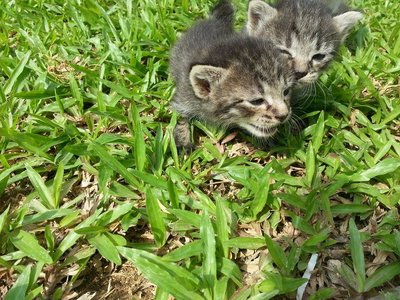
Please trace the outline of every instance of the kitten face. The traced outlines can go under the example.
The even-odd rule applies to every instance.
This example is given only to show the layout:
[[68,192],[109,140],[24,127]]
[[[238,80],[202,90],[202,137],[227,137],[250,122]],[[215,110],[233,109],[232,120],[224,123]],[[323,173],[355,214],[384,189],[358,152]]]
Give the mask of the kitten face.
[[258,37],[267,38],[273,41],[283,53],[291,59],[293,68],[297,82],[300,85],[311,83],[317,80],[320,74],[327,66],[329,62],[333,59],[341,41],[343,41],[349,30],[353,27],[356,22],[362,18],[362,14],[355,11],[349,11],[334,17],[331,10],[320,1],[310,0],[282,0],[278,3],[276,8],[272,7],[264,2],[259,0],[254,0],[249,3],[248,18],[246,28],[249,35]]
[[[220,68],[211,66],[197,65],[193,67],[190,73],[190,78],[193,89],[196,95],[204,101],[203,104],[209,108],[209,113],[208,118],[218,121],[219,124],[225,126],[236,126],[244,129],[254,136],[262,138],[272,136],[276,131],[278,126],[290,118],[291,112],[289,101],[293,79],[290,74],[276,70],[276,76],[267,75],[261,68],[247,68],[239,64],[235,64],[227,68]],[[278,64],[277,66],[270,65],[271,68],[279,68]]]

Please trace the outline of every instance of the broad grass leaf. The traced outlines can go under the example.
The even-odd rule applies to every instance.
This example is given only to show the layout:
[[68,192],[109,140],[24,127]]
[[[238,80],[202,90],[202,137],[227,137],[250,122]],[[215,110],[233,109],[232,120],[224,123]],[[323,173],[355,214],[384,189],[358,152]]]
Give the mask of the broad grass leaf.
[[162,127],[160,123],[158,127],[157,126],[157,131],[154,143],[153,151],[154,153],[154,169],[156,174],[161,175],[165,156],[164,154],[163,145],[163,140],[164,140]]
[[[55,252],[55,260],[57,260],[61,257],[63,253],[72,247],[81,236],[82,235],[78,234],[74,231],[70,231],[64,238],[59,245],[56,251]],[[94,222],[96,221],[101,212],[102,211],[98,210],[95,213],[80,223],[75,228],[75,230],[89,226]]]
[[142,250],[123,247],[118,247],[119,253],[133,263],[142,273],[150,281],[165,291],[171,294],[178,299],[204,300],[204,298],[199,294],[194,291],[199,288],[200,280],[193,274],[182,267],[172,263],[163,261],[160,257]]
[[39,243],[35,236],[23,230],[14,230],[10,235],[10,240],[16,248],[23,252],[27,256],[37,261],[46,263],[50,264],[54,261],[50,256],[47,250],[42,247]]
[[237,286],[242,287],[243,277],[240,269],[238,265],[234,262],[233,261],[226,258],[222,258],[222,260],[218,262],[219,270],[221,273],[228,277],[235,282]]
[[315,123],[315,128],[312,140],[312,144],[314,149],[315,154],[316,152],[317,154],[322,143],[322,138],[323,140],[325,126],[324,111],[321,111],[318,118],[316,125]]
[[313,235],[307,240],[303,243],[303,246],[317,246],[328,238],[330,234],[330,232],[329,228],[325,228],[320,232],[314,235]]
[[269,273],[267,279],[263,281],[259,284],[259,290],[263,292],[272,292],[276,290],[278,290],[280,294],[284,294],[289,293],[294,291],[299,287],[306,282],[307,282],[307,278],[296,278],[286,277],[279,274],[271,273]]
[[44,235],[46,242],[47,247],[51,253],[54,249],[55,241],[55,239],[51,231],[51,229],[49,225],[48,224],[45,228],[45,233]]
[[301,196],[294,194],[284,193],[280,193],[276,195],[283,201],[287,203],[303,210],[303,212],[307,208],[306,204],[304,200]]
[[27,216],[23,219],[22,223],[23,225],[27,225],[31,224],[38,223],[48,220],[52,220],[66,216],[67,216],[75,212],[75,211],[71,209],[61,208],[60,209],[56,209],[46,210],[46,211],[33,214]]
[[91,236],[87,236],[87,239],[90,244],[96,248],[103,257],[119,266],[122,262],[118,251],[116,247],[107,235],[103,233],[100,234],[98,234]]
[[143,172],[146,160],[146,149],[143,132],[142,125],[138,110],[136,106],[137,105],[132,104],[131,107],[131,113],[134,125],[134,150],[133,148],[136,165],[139,172]]
[[64,166],[62,163],[58,165],[57,170],[53,183],[53,192],[54,204],[57,209],[59,207],[62,188],[63,179],[64,173]]
[[224,243],[227,247],[230,247],[242,249],[251,249],[255,250],[266,246],[266,244],[265,239],[261,238],[243,237],[237,237],[229,240]]
[[203,272],[203,277],[207,283],[209,288],[213,288],[217,279],[216,277],[217,273],[216,254],[216,246],[215,235],[212,223],[207,210],[205,211],[202,218],[200,229],[200,237],[202,242],[203,248],[203,260],[202,264]]
[[31,270],[31,265],[28,265],[24,267],[24,268],[11,288],[7,293],[4,298],[4,300],[12,300],[25,299],[25,295],[26,295],[30,280]]
[[357,277],[353,270],[346,264],[345,263],[341,263],[340,268],[339,266],[337,270],[340,275],[341,275],[341,279],[343,283],[345,283],[355,290],[355,291],[359,290],[358,284]]
[[27,174],[32,184],[39,195],[42,202],[47,208],[56,208],[55,204],[55,200],[50,190],[45,184],[43,180],[39,174],[30,166],[26,165]]
[[200,228],[202,220],[202,217],[199,215],[195,213],[189,211],[177,209],[170,209],[169,211],[178,218],[187,223],[195,227],[196,228]]
[[264,236],[267,247],[273,261],[280,269],[286,272],[287,270],[287,259],[285,254],[282,248],[267,235]]
[[158,247],[162,247],[165,244],[167,236],[166,232],[166,228],[164,223],[163,214],[159,206],[159,204],[152,191],[150,188],[147,188],[146,195],[146,210],[152,232],[156,243]]
[[356,226],[353,218],[351,218],[349,222],[350,246],[350,247],[354,270],[357,276],[358,284],[358,292],[364,292],[365,280],[366,276],[365,275],[365,265],[363,248],[361,240],[360,233]]
[[74,99],[75,97],[77,107],[79,108],[79,113],[81,114],[83,113],[83,109],[84,103],[82,95],[77,82],[74,76],[71,74],[69,77],[71,92]]
[[128,183],[137,188],[141,188],[141,185],[134,175],[131,174],[117,159],[110,155],[104,147],[99,144],[95,142],[93,142],[90,146],[91,149],[99,156],[103,163],[122,176]]
[[258,188],[252,201],[249,209],[253,220],[257,219],[257,215],[262,211],[267,203],[269,190],[270,186],[270,175],[267,173],[262,176],[258,183]]
[[321,288],[314,294],[309,296],[308,300],[320,300],[333,299],[333,297],[335,293],[335,289],[333,288]]
[[132,210],[133,206],[133,203],[125,203],[118,205],[111,210],[108,211],[99,216],[98,220],[97,225],[102,226],[104,226],[113,222],[118,219],[122,216],[128,213]]
[[161,177],[163,176],[156,176],[152,174],[145,172],[141,172],[137,170],[131,170],[130,173],[133,174],[136,178],[140,178],[143,182],[148,184],[153,187],[164,190],[167,190],[167,183],[164,178]]
[[11,92],[14,87],[17,80],[19,76],[23,71],[26,65],[30,58],[31,52],[32,51],[28,50],[18,64],[11,75],[7,81],[4,85],[3,90],[5,95],[7,95]]
[[378,287],[389,281],[394,277],[400,274],[400,262],[398,261],[397,261],[380,268],[374,272],[371,276],[367,278],[365,285],[365,291],[368,291],[376,287]]
[[334,214],[344,214],[361,213],[365,213],[373,210],[375,208],[366,205],[358,204],[339,204],[337,205],[331,206],[331,212]]
[[226,299],[227,294],[229,290],[228,289],[228,284],[229,278],[227,277],[223,277],[221,278],[215,282],[213,293],[214,299]]
[[129,187],[121,184],[115,181],[113,181],[110,186],[109,189],[110,194],[111,194],[118,197],[131,199],[138,200],[136,199],[141,199],[141,197],[130,189]]
[[175,262],[186,259],[190,257],[195,256],[202,254],[203,249],[203,245],[201,240],[195,240],[180,247],[175,249],[172,251],[163,256],[162,259],[166,261]]
[[387,158],[369,169],[358,172],[354,174],[349,177],[350,181],[369,181],[369,180],[378,176],[389,174],[397,170],[400,166],[400,158]]
[[311,187],[314,180],[316,169],[315,153],[314,148],[312,142],[310,142],[307,149],[306,156],[305,167],[306,165],[306,177],[305,179],[308,186]]
[[170,204],[172,208],[177,209],[179,208],[179,201],[177,189],[174,183],[170,177],[167,182],[168,192],[169,196]]
[[2,233],[4,226],[6,223],[7,217],[9,210],[10,206],[8,206],[0,215],[0,234]]
[[228,209],[224,199],[221,197],[217,197],[216,202],[216,223],[217,241],[219,246],[223,251],[223,253],[224,257],[228,257],[229,251],[228,247],[225,246],[225,242],[229,240],[230,230],[231,232],[230,227],[228,223],[227,214]]

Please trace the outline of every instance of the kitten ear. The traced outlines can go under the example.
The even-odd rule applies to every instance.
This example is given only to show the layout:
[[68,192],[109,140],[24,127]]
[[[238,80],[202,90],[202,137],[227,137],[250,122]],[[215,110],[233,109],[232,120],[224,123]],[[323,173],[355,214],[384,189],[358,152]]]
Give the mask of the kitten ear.
[[190,82],[193,88],[194,92],[196,96],[202,99],[207,99],[210,94],[212,90],[218,83],[222,81],[226,74],[227,70],[223,68],[206,65],[194,65],[191,70],[189,75],[190,79]]
[[246,25],[247,31],[250,35],[253,35],[255,31],[259,28],[277,15],[277,10],[266,3],[262,1],[258,0],[250,1],[248,11],[248,20]]
[[342,14],[338,15],[333,18],[334,23],[338,31],[342,38],[343,39],[345,38],[349,31],[357,22],[363,18],[363,14],[361,12],[353,11],[349,11]]

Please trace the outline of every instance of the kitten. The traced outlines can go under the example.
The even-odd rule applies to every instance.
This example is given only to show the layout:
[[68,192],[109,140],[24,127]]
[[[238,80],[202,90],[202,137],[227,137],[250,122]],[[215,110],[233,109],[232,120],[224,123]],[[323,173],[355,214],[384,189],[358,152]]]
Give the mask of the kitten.
[[329,62],[333,59],[338,49],[340,44],[345,38],[351,28],[363,17],[362,13],[355,11],[348,11],[341,3],[336,7],[341,9],[341,12],[335,15],[335,9],[322,0],[278,0],[275,8],[260,0],[254,0],[249,3],[248,14],[248,20],[246,26],[247,33],[252,36],[271,39],[280,48],[281,52],[285,54],[293,60],[293,66],[297,83],[301,85],[312,83],[316,81],[323,70],[327,67]]
[[278,126],[289,118],[291,111],[288,103],[291,90],[294,80],[289,60],[269,41],[233,32],[233,19],[234,11],[229,1],[221,1],[213,11],[211,17],[198,23],[187,32],[174,47],[171,52],[170,65],[173,77],[176,83],[176,89],[172,102],[172,107],[181,114],[184,119],[177,124],[174,133],[177,146],[190,147],[191,143],[188,120],[196,119],[219,126],[230,127],[240,127],[256,137],[262,138],[272,136],[276,131]]

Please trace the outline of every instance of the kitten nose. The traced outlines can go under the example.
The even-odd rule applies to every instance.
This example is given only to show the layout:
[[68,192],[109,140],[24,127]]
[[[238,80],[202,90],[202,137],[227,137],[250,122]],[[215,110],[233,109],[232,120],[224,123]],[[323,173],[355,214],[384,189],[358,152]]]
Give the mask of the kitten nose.
[[307,76],[307,72],[295,72],[295,76],[296,80],[303,78],[306,74]]
[[285,121],[288,116],[288,113],[280,115],[276,115],[275,118],[282,123]]

